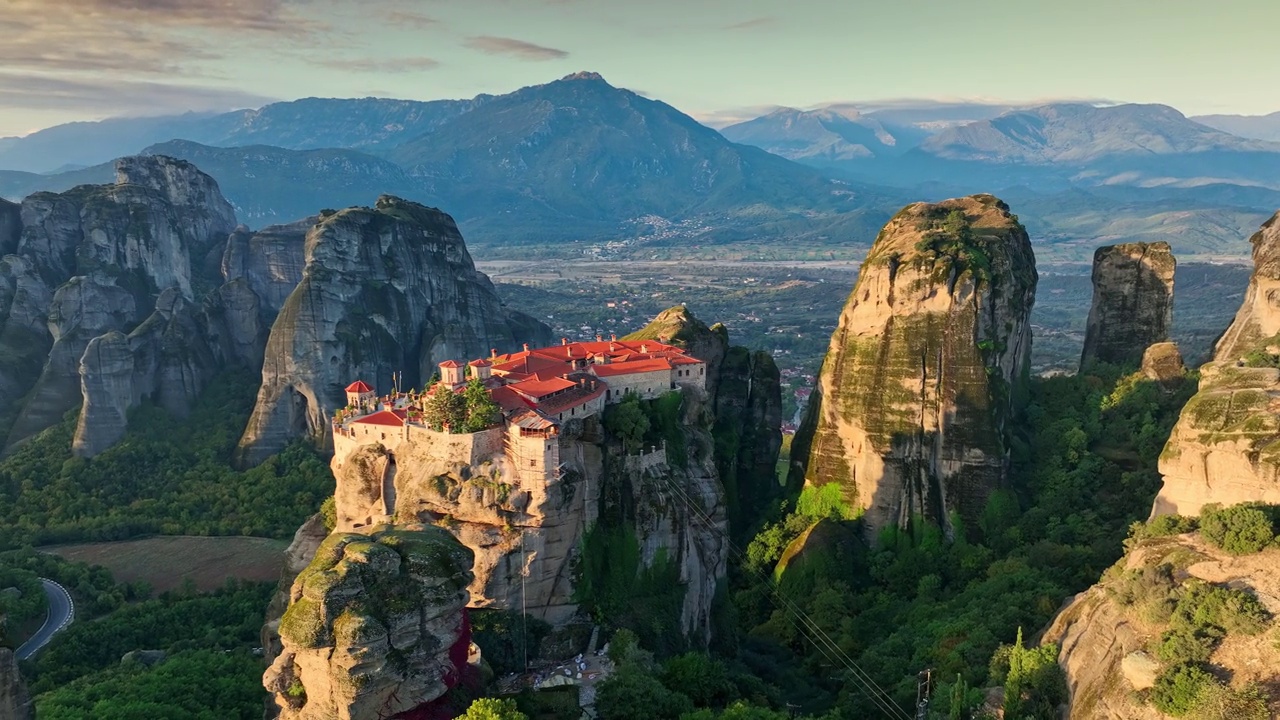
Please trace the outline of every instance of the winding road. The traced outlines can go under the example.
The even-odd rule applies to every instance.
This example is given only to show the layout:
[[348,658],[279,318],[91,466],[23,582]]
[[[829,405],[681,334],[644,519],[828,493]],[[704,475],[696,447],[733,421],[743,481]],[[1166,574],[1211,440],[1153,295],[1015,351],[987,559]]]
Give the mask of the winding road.
[[74,619],[75,610],[73,600],[65,588],[52,580],[41,578],[44,591],[48,599],[48,611],[45,622],[37,632],[15,652],[19,660],[27,660],[50,642],[53,636],[69,625]]

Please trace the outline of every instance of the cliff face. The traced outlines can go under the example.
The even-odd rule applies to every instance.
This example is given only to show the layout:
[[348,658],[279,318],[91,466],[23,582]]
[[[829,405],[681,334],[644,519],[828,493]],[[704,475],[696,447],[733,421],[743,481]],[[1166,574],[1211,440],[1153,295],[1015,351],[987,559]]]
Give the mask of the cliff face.
[[289,606],[280,622],[282,649],[262,679],[285,720],[356,720],[391,717],[438,699],[459,680],[458,649],[465,664],[467,635],[463,610],[466,604],[472,554],[442,529],[422,526],[371,529],[365,534],[334,533],[319,546],[314,559],[293,583]]
[[34,716],[34,708],[19,670],[17,661],[12,650],[0,646],[0,720],[31,720]]
[[949,528],[951,511],[970,518],[981,510],[989,492],[1004,482],[1008,453],[1005,431],[1026,383],[1031,343],[1029,320],[1037,279],[1029,237],[1004,203],[986,194],[931,204],[920,203],[906,207],[887,224],[872,247],[835,331],[805,420],[793,444],[792,482],[818,486],[839,482],[849,506],[864,509],[869,532],[922,515]]
[[252,465],[283,448],[292,438],[307,437],[320,444],[328,441],[328,420],[333,410],[345,404],[342,390],[353,378],[361,377],[386,389],[392,385],[391,372],[402,372],[405,385],[417,386],[430,376],[436,364],[448,358],[488,356],[491,348],[510,351],[524,342],[549,344],[550,332],[543,324],[503,307],[487,277],[476,270],[453,220],[443,212],[385,195],[371,208],[351,208],[321,219],[307,234],[302,280],[291,292],[272,326],[265,353],[262,384],[253,415],[240,442],[239,460]]
[[[1273,615],[1280,610],[1280,580],[1273,571],[1280,559],[1280,551],[1270,549],[1255,555],[1231,556],[1201,541],[1195,534],[1145,540],[1108,572],[1100,583],[1073,598],[1045,631],[1043,641],[1060,645],[1059,664],[1065,671],[1070,695],[1071,720],[1162,720],[1168,716],[1139,701],[1137,691],[1149,689],[1165,666],[1154,651],[1170,625],[1167,613],[1162,619],[1134,589],[1143,587],[1133,576],[1145,572],[1149,578],[1156,567],[1166,562],[1176,565],[1171,582],[1173,592],[1203,582],[1249,592]],[[1264,693],[1269,693],[1272,713],[1280,709],[1280,695],[1276,694],[1272,681],[1280,675],[1280,660],[1271,646],[1271,633],[1265,632],[1252,636],[1228,632],[1207,660],[1219,677],[1230,678],[1230,687],[1239,689],[1258,682]]]
[[1254,271],[1240,308],[1232,324],[1215,346],[1214,361],[1235,361],[1280,333],[1280,213],[1276,213],[1251,238]]
[[1213,361],[1202,366],[1198,391],[1185,406],[1162,453],[1158,467],[1165,480],[1153,506],[1152,516],[1167,514],[1198,515],[1203,504],[1216,502],[1228,505],[1250,501],[1280,503],[1280,420],[1275,411],[1280,405],[1280,279],[1280,224],[1274,216],[1252,239],[1255,271],[1236,319],[1217,345]]
[[1113,364],[1134,365],[1140,361],[1146,348],[1153,344],[1167,342],[1172,319],[1173,285],[1176,263],[1169,245],[1164,242],[1152,243],[1133,243],[1102,247],[1095,251],[1092,270],[1093,298],[1089,314],[1081,363],[1082,368],[1099,361]]
[[383,523],[429,522],[443,526],[475,553],[471,606],[522,611],[556,624],[568,621],[578,609],[576,594],[584,537],[597,523],[624,530],[638,542],[642,564],[652,566],[661,555],[674,564],[684,591],[680,622],[686,634],[707,638],[713,600],[727,560],[727,491],[722,469],[734,470],[735,491],[745,504],[777,496],[775,468],[780,436],[780,382],[773,361],[730,346],[723,328],[710,329],[681,307],[665,313],[631,339],[663,338],[708,361],[708,384],[716,393],[684,389],[678,420],[683,446],[628,456],[620,440],[611,436],[598,415],[566,422],[558,439],[562,473],[552,480],[523,481],[500,453],[473,453],[463,436],[437,435],[432,442],[401,443],[393,452],[380,445],[366,445],[344,457],[335,457],[337,531],[359,531]]
[[8,446],[20,441],[56,422],[81,401],[81,361],[91,340],[113,332],[130,332],[155,309],[155,297],[170,289],[186,301],[192,298],[193,264],[221,243],[234,226],[234,213],[212,180],[187,162],[157,156],[121,159],[117,164],[117,184],[79,187],[62,194],[38,193],[23,200],[16,224],[11,207],[0,208],[0,246],[13,253],[0,262],[0,344],[8,351],[0,365],[0,400],[10,408]]

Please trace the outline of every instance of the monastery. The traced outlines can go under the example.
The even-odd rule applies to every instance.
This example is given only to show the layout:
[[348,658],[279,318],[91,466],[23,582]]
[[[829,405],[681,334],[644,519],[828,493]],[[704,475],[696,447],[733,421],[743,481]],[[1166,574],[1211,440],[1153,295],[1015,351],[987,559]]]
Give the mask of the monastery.
[[[440,380],[424,392],[395,392],[380,397],[367,383],[358,380],[346,388],[347,405],[334,416],[332,430],[337,464],[361,445],[380,443],[393,452],[402,443],[430,443],[461,462],[476,465],[502,454],[515,473],[514,481],[556,481],[560,472],[558,437],[563,423],[588,418],[631,394],[647,400],[684,386],[705,391],[706,363],[677,347],[656,341],[603,341],[598,335],[595,342],[571,342],[562,338],[561,345],[502,355],[462,362],[451,360],[440,363]],[[474,433],[436,432],[425,425],[423,411],[432,392],[462,392],[472,377],[481,380],[502,412],[502,420],[494,426]]]

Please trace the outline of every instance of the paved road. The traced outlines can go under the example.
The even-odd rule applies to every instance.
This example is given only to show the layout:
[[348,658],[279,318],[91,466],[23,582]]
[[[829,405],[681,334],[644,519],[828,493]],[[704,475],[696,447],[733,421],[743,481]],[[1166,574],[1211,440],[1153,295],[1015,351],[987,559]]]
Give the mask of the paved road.
[[30,639],[17,650],[16,655],[19,660],[27,660],[49,643],[53,636],[69,625],[74,619],[74,602],[66,589],[54,581],[42,578],[43,589],[48,599],[48,613],[44,624]]

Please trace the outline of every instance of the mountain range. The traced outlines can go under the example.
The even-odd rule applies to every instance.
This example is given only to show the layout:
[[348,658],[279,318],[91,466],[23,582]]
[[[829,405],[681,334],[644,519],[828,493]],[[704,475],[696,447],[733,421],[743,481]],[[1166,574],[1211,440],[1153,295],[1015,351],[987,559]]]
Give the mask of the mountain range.
[[361,205],[386,192],[448,210],[477,247],[542,247],[576,253],[573,243],[618,241],[628,254],[646,247],[740,242],[864,245],[903,202],[984,191],[1028,200],[1019,210],[1050,256],[1081,254],[1100,242],[1168,239],[1180,253],[1244,256],[1238,239],[1280,204],[1280,143],[1230,132],[1263,135],[1269,118],[1207,117],[1198,122],[1165,105],[1054,104],[1028,108],[975,104],[896,106],[860,110],[843,104],[812,110],[783,109],[715,131],[667,104],[612,86],[595,73],[578,73],[550,83],[466,100],[306,99],[229,113],[72,123],[0,143],[0,195],[16,199],[37,190],[63,191],[79,184],[109,182],[112,157],[136,153],[167,155],[191,161],[215,177],[243,223],[256,227],[308,217],[323,208]]

